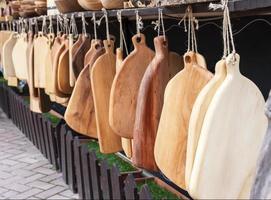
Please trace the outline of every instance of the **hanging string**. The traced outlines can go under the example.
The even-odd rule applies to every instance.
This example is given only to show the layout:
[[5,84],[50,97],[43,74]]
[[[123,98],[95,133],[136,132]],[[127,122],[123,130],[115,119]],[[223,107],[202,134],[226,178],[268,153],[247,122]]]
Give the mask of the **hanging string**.
[[92,17],[94,29],[94,38],[97,43],[97,29],[96,22],[97,24],[96,19],[96,15],[94,11],[93,13],[93,17]]
[[84,13],[81,13],[82,25],[82,32],[86,37],[87,35],[86,25],[88,25],[88,24],[85,19]]
[[39,30],[36,16],[33,20],[33,22],[35,26],[35,34],[38,34]]
[[108,15],[106,9],[103,8],[102,10],[104,14],[103,15],[97,22],[98,26],[100,26],[103,19],[105,18],[106,26],[106,33],[107,41],[110,42],[110,38],[109,27]]
[[46,20],[46,16],[43,16],[42,28],[42,32],[45,36],[46,35],[48,31],[47,28]]
[[51,14],[49,17],[49,25],[48,30],[49,28],[49,33],[52,34],[54,33],[53,23]]
[[[190,11],[189,6],[187,10],[188,14],[188,48],[187,52],[191,51],[191,25],[190,12],[189,14]],[[193,49],[192,50],[193,52]]]
[[28,22],[29,23],[28,27],[29,27],[28,31],[30,34],[33,33],[33,29],[32,24],[33,24],[32,19],[29,19]]
[[123,47],[124,45],[125,49],[127,55],[129,54],[127,45],[123,29],[122,22],[122,18],[121,11],[120,9],[117,13],[117,18],[119,22],[120,26],[120,48],[123,52]]
[[57,36],[58,34],[59,36],[62,31],[62,19],[58,14],[57,17]]
[[75,18],[73,13],[71,16],[70,23],[69,34],[71,34],[75,37],[78,37],[78,31]]
[[136,28],[138,37],[140,37],[140,32],[143,28],[144,24],[143,25],[142,17],[139,16],[139,14],[138,10],[135,11],[136,15]]
[[64,20],[63,26],[65,27],[63,27],[65,34],[69,34],[69,20],[67,16],[68,15],[64,15],[64,17],[63,22]]

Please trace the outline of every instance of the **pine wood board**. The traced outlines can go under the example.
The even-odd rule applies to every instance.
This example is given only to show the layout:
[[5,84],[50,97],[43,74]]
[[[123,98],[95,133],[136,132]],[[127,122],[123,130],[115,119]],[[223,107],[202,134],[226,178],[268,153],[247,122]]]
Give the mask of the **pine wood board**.
[[45,80],[46,82],[45,87],[45,91],[47,95],[49,95],[51,100],[54,101],[55,101],[54,89],[53,74],[53,62],[51,54],[52,54],[52,47],[54,43],[55,35],[53,34],[49,34],[49,48],[50,46],[48,53],[47,51],[46,62],[46,69]]
[[134,126],[136,109],[138,92],[141,81],[146,70],[149,64],[154,56],[154,52],[146,46],[145,36],[141,33],[139,42],[138,40],[139,36],[137,35],[133,36],[132,41],[134,46],[134,50],[126,57],[122,64],[120,71],[116,75],[113,82],[110,98],[109,123],[115,133],[122,137],[129,139],[133,139],[133,130]]
[[187,148],[186,163],[185,174],[186,188],[190,187],[189,186],[190,179],[191,173],[193,166],[195,155],[203,123],[205,116],[206,113],[214,95],[225,79],[226,77],[226,63],[225,59],[224,59],[217,62],[215,70],[216,72],[214,76],[208,83],[201,91],[198,96],[193,107],[189,123],[188,135]]
[[[65,114],[65,119],[68,125],[74,130],[80,133],[88,136],[93,138],[97,138],[97,131],[96,124],[95,111],[92,91],[91,87],[90,72],[94,63],[101,55],[105,53],[102,43],[102,41],[98,41],[92,40],[91,48],[88,53],[88,57],[85,61],[85,67],[81,72],[75,84],[74,90],[72,94],[68,105]],[[77,106],[79,105],[85,105],[83,106]]]
[[93,95],[95,110],[97,130],[97,133],[100,146],[101,153],[110,153],[117,152],[122,150],[121,143],[121,138],[117,135],[114,132],[109,125],[108,115],[109,113],[109,102],[110,92],[112,84],[116,71],[116,57],[113,52],[114,46],[114,42],[105,40],[104,45],[106,53],[99,57],[94,64],[91,70],[91,83]]
[[[249,195],[256,171],[256,165],[264,135],[267,128],[267,119],[264,113],[264,99],[258,87],[251,81],[242,75],[239,70],[239,66],[240,58],[238,54],[231,54],[226,58],[227,72],[227,77],[217,91],[210,104],[204,120],[195,158],[189,186],[189,191],[193,198],[201,199],[204,198],[215,198],[234,199],[249,198]],[[218,145],[218,141],[221,141]]]
[[11,37],[9,36],[13,33],[10,31],[0,31],[0,43],[1,57],[0,55],[1,60],[0,61],[1,61],[1,65],[3,65],[3,60],[2,55],[3,57],[3,46],[6,41]]
[[184,69],[177,74],[173,79],[171,79],[166,88],[164,98],[164,103],[158,128],[154,151],[155,158],[157,165],[164,175],[181,188],[185,189],[185,172],[186,152],[188,128],[189,121],[193,106],[196,99],[201,90],[209,81],[213,75],[206,69],[200,66],[196,62],[196,56],[194,52],[189,52],[184,55],[184,61],[185,65]]
[[169,80],[177,74],[183,67],[183,61],[182,57],[177,54],[173,52],[169,52],[167,43],[162,35],[154,39],[155,51],[155,56],[149,65],[143,77],[140,85],[139,92],[137,102],[135,123],[133,137],[133,155],[132,160],[134,164],[138,167],[148,169],[146,170],[156,171],[157,169],[156,163],[154,157],[154,147],[158,126],[163,105],[164,93],[167,84]]

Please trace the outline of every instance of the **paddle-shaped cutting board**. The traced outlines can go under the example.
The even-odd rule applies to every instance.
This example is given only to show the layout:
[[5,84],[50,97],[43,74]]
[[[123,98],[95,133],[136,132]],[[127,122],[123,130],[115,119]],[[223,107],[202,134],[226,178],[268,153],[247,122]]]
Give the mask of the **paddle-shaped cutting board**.
[[188,135],[187,148],[186,163],[185,174],[186,188],[188,188],[189,187],[190,177],[193,166],[196,151],[203,123],[205,116],[206,113],[213,97],[218,89],[226,78],[226,63],[225,59],[219,61],[216,65],[215,72],[216,70],[215,75],[209,82],[202,90],[199,94],[197,98],[193,107],[189,123]]
[[43,34],[44,33],[39,32],[37,37],[34,38],[34,43],[33,41],[34,49],[34,69],[35,67],[34,76],[34,86],[37,88],[45,88],[46,86],[46,80],[45,76],[46,72],[46,61],[48,53],[50,50],[49,42],[48,37]]
[[75,76],[73,70],[73,64],[74,56],[78,49],[82,43],[82,34],[79,35],[77,40],[74,43],[74,38],[72,34],[70,34],[69,37],[69,70],[70,74],[69,78],[70,82],[70,86],[73,87],[75,86],[75,80],[76,82]]
[[86,54],[90,48],[91,44],[90,37],[88,36],[83,35],[82,38],[82,42],[78,49],[77,50],[74,55],[73,64],[73,72],[76,79],[78,79],[77,78],[84,67],[84,59]]
[[51,54],[52,54],[52,47],[54,43],[55,36],[52,32],[51,34],[48,34],[49,42],[49,46],[50,48],[47,54],[46,63],[46,72],[45,77],[46,81],[45,90],[46,94],[48,94],[53,101],[55,101],[55,97],[53,93],[54,92],[53,87],[53,75],[52,77],[53,71],[53,62]]
[[16,77],[16,75],[13,62],[11,55],[12,55],[12,52],[17,40],[17,33],[15,33],[13,32],[10,36],[8,40],[7,39],[3,46],[3,52],[2,56],[3,60],[4,76],[7,80],[8,78],[9,77]]
[[21,33],[18,37],[17,41],[13,49],[12,54],[12,60],[13,62],[16,75],[17,78],[21,80],[27,80],[28,77],[27,72],[28,74],[27,67],[28,69],[27,62],[28,59],[27,54],[27,50],[28,46],[27,35],[26,33]]
[[164,94],[165,89],[167,84],[169,80],[179,72],[183,67],[183,61],[182,57],[175,53],[169,52],[168,47],[167,41],[165,41],[163,36],[159,36],[154,39],[155,52],[155,56],[149,65],[143,77],[142,81],[140,85],[138,97],[137,101],[136,114],[133,138],[133,155],[132,160],[135,165],[139,167],[154,171],[158,169],[154,158],[154,146],[159,122],[163,104]]
[[10,38],[10,35],[14,32],[8,31],[0,31],[0,43],[1,57],[0,56],[1,60],[1,64],[3,65],[3,46],[6,41]]
[[121,143],[121,138],[117,135],[114,132],[109,125],[108,117],[109,111],[109,102],[110,92],[112,84],[116,71],[116,57],[113,52],[114,48],[114,42],[105,40],[104,43],[105,50],[105,54],[101,55],[95,62],[91,70],[91,83],[93,95],[95,110],[97,130],[97,133],[100,146],[101,153],[110,153],[117,152],[122,150]]
[[[92,40],[91,47],[88,53],[88,59],[85,59],[85,68],[81,72],[77,80],[72,94],[68,105],[65,114],[65,120],[69,126],[74,130],[85,135],[95,138],[97,138],[97,133],[95,113],[93,98],[92,90],[91,88],[90,71],[94,63],[105,51],[102,44],[102,41],[96,40],[98,41]],[[79,105],[85,105],[83,106],[77,106]]]
[[58,83],[58,87],[60,91],[64,94],[70,95],[72,93],[72,89],[74,89],[70,86],[70,82],[69,61],[69,41],[70,40],[66,39],[64,41],[65,48],[63,52],[61,54],[59,58],[58,69],[58,78],[57,76]]
[[192,109],[195,101],[202,88],[206,85],[213,75],[206,69],[198,65],[196,61],[196,54],[193,52],[189,52],[184,55],[184,62],[185,66],[183,70],[176,75],[173,79],[171,79],[166,88],[164,98],[164,103],[158,128],[154,151],[155,159],[158,167],[167,177],[181,188],[185,188],[185,166],[186,156],[187,138],[189,121]]
[[271,170],[270,165],[271,167],[271,161],[270,157],[271,153],[271,90],[269,94],[269,99],[267,100],[266,107],[266,116],[267,116],[269,120],[269,124],[266,135],[265,136],[264,141],[262,145],[260,155],[258,160],[257,167],[256,177],[251,191],[250,198],[251,199],[271,199],[271,192],[270,188],[271,176]]
[[193,198],[200,199],[220,198],[227,199],[232,199],[249,198],[249,194],[255,175],[256,169],[256,165],[264,135],[267,128],[267,119],[264,113],[264,107],[265,101],[260,91],[254,83],[242,75],[239,70],[239,64],[240,58],[238,54],[231,54],[226,58],[227,74],[226,78],[215,94],[206,113],[201,132],[196,153],[189,186],[189,191]]
[[120,70],[116,75],[113,82],[110,97],[109,124],[112,128],[119,136],[131,139],[133,138],[133,130],[134,126],[136,109],[138,92],[141,81],[146,70],[149,64],[154,56],[154,52],[146,46],[145,36],[142,34],[140,34],[140,38],[138,35],[133,36],[132,41],[134,46],[134,50],[128,55],[122,63]]

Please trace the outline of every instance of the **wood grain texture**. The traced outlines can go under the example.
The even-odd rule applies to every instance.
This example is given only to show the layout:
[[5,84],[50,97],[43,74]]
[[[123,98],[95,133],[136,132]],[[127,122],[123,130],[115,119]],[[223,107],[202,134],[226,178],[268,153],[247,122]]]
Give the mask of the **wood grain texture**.
[[85,9],[88,10],[101,10],[103,7],[103,5],[102,5],[100,0],[78,0],[78,2],[80,5],[81,6]]
[[74,37],[71,33],[69,36],[69,70],[70,74],[69,78],[70,82],[70,86],[73,87],[75,86],[76,79],[73,71],[73,64],[74,56],[80,46],[82,42],[82,35],[80,34],[77,39],[78,40],[74,41]]
[[3,46],[6,41],[11,37],[9,36],[13,33],[10,31],[3,30],[1,31],[0,32],[0,47],[1,53],[0,57],[1,61],[0,59],[2,66],[3,64]]
[[65,49],[64,50],[61,54],[59,58],[57,78],[58,82],[58,87],[60,91],[64,94],[70,95],[71,94],[73,89],[70,85],[70,80],[69,63],[69,42],[68,38],[64,40]]
[[190,187],[189,186],[190,178],[193,165],[198,142],[200,136],[203,123],[205,116],[206,113],[214,95],[225,79],[226,77],[226,61],[224,60],[220,60],[216,65],[215,71],[216,71],[215,75],[202,90],[199,94],[197,98],[193,107],[190,119],[188,133],[187,150],[186,163],[185,174],[186,188]]
[[4,77],[8,78],[9,77],[16,77],[16,75],[12,59],[11,54],[12,56],[12,52],[17,40],[17,39],[16,35],[18,34],[13,32],[10,36],[8,40],[7,39],[3,46],[3,53],[2,55],[3,59]]
[[33,43],[34,47],[34,65],[35,69],[34,73],[34,84],[36,88],[45,88],[46,86],[46,80],[45,76],[46,72],[46,61],[47,55],[50,49],[49,44],[48,37],[44,35],[40,32],[36,38],[35,38]]
[[109,111],[109,102],[110,92],[112,84],[116,71],[116,57],[113,52],[114,46],[114,41],[109,41],[104,41],[104,45],[106,53],[99,57],[94,64],[91,70],[91,83],[93,95],[95,109],[97,130],[98,138],[100,146],[101,153],[111,153],[120,151],[122,149],[121,144],[121,138],[117,135],[114,132],[109,125],[108,115]]
[[88,36],[82,36],[82,42],[78,49],[77,50],[74,55],[73,66],[73,71],[76,79],[77,79],[80,73],[84,67],[84,59],[86,54],[90,48],[91,44],[90,37]]
[[141,33],[140,37],[137,35],[133,36],[132,41],[134,46],[134,50],[129,54],[123,62],[120,71],[116,75],[113,82],[110,97],[109,124],[112,128],[119,136],[131,139],[133,138],[133,131],[135,119],[137,100],[138,92],[141,81],[146,70],[149,64],[154,56],[154,52],[146,46],[145,36]]
[[271,197],[270,185],[271,175],[271,170],[270,165],[271,167],[271,161],[270,157],[271,153],[271,92],[270,90],[268,101],[267,99],[266,108],[266,115],[269,120],[269,123],[267,131],[261,149],[260,155],[258,161],[257,168],[256,177],[254,181],[250,196],[250,199],[270,199]]
[[154,171],[158,170],[156,164],[154,157],[154,147],[158,126],[163,105],[164,96],[164,92],[167,84],[169,80],[179,72],[183,67],[183,62],[182,57],[175,53],[169,52],[168,47],[167,41],[164,41],[164,36],[159,36],[154,39],[155,52],[155,56],[149,65],[144,75],[140,85],[139,92],[137,101],[136,114],[133,138],[133,155],[132,160],[135,165],[139,167]]
[[[85,68],[81,72],[76,82],[75,86],[65,113],[65,119],[68,125],[74,130],[82,134],[86,135],[90,137],[97,138],[97,133],[95,113],[93,97],[91,85],[90,75],[90,71],[94,63],[97,59],[99,57],[105,52],[104,48],[102,46],[102,41],[98,41],[92,40],[91,48],[88,53],[88,57],[85,61]],[[79,105],[85,105],[83,106],[77,106]]]
[[27,34],[25,33],[21,33],[18,37],[16,44],[14,46],[12,53],[12,60],[13,62],[16,75],[17,78],[21,80],[26,80],[28,79],[27,70],[27,49],[28,45],[27,38]]
[[164,103],[158,129],[154,152],[157,165],[162,172],[172,181],[180,187],[185,189],[185,169],[186,155],[187,139],[189,120],[194,103],[198,95],[202,89],[209,81],[213,75],[207,70],[196,63],[196,56],[194,52],[189,52],[184,55],[184,61],[185,65],[184,69],[180,72],[172,79],[171,79],[166,88],[164,98]]
[[[239,70],[239,64],[240,58],[238,54],[231,54],[226,58],[227,74],[226,78],[215,94],[210,104],[204,120],[195,158],[189,186],[189,191],[193,198],[201,199],[204,198],[213,198],[236,199],[248,198],[255,175],[257,159],[259,155],[260,149],[267,126],[267,119],[264,113],[264,107],[265,101],[260,91],[254,83],[242,75]],[[218,141],[221,141],[218,145]]]

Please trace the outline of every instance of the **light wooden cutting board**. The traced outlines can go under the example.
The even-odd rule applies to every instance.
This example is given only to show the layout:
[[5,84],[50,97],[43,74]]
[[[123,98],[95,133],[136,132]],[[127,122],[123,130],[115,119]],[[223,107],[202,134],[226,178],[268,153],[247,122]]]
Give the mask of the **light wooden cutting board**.
[[45,79],[46,83],[45,86],[45,90],[46,94],[50,96],[50,98],[54,103],[55,99],[55,95],[52,93],[54,92],[53,87],[54,87],[53,82],[53,75],[52,77],[53,71],[53,62],[51,54],[52,54],[52,48],[54,43],[55,35],[52,33],[48,35],[49,41],[49,46],[50,48],[47,54],[46,63],[46,70]]
[[187,138],[189,121],[192,109],[195,101],[202,88],[209,82],[213,75],[206,69],[198,65],[196,61],[196,54],[192,52],[189,52],[184,55],[184,62],[185,66],[183,70],[176,75],[173,79],[171,79],[166,88],[164,98],[164,103],[160,119],[154,150],[155,159],[158,167],[168,178],[180,187],[184,189],[185,187],[185,168],[186,156]]
[[[91,84],[90,75],[90,71],[94,63],[101,55],[105,53],[102,43],[99,39],[98,41],[92,40],[91,48],[88,53],[88,57],[85,61],[85,66],[79,75],[65,113],[65,120],[69,126],[74,130],[80,133],[88,136],[93,138],[97,138],[97,131],[96,124],[95,111],[92,91]],[[79,105],[85,105],[83,106],[77,106]]]
[[164,36],[159,36],[154,39],[155,52],[155,56],[149,65],[144,75],[140,85],[138,97],[137,101],[136,114],[133,138],[133,155],[132,160],[135,165],[139,167],[154,171],[158,170],[156,164],[154,157],[154,146],[159,122],[163,104],[164,96],[164,92],[167,84],[170,79],[178,73],[183,67],[183,58],[176,53],[169,52],[168,47],[168,43],[164,40]]
[[17,78],[21,80],[27,80],[28,76],[27,73],[27,58],[28,60],[27,53],[28,43],[27,38],[27,34],[25,33],[21,33],[18,37],[17,41],[13,49],[12,54],[12,60],[13,62],[16,75]]
[[99,57],[94,64],[91,70],[91,83],[93,95],[95,109],[97,130],[98,138],[100,146],[101,153],[113,153],[122,150],[121,142],[121,138],[117,135],[114,132],[109,125],[108,115],[109,113],[109,102],[110,92],[112,84],[116,71],[116,57],[114,53],[113,54],[114,48],[114,42],[105,40],[104,45],[106,53]]
[[271,182],[271,170],[270,165],[271,167],[271,161],[270,157],[271,153],[271,92],[270,90],[268,101],[267,99],[266,108],[266,116],[268,117],[269,121],[269,125],[261,148],[261,152],[258,160],[257,167],[256,178],[254,179],[254,183],[251,191],[250,198],[251,199],[271,199],[270,180]]
[[227,74],[226,78],[215,94],[210,104],[204,120],[195,158],[189,186],[189,191],[193,198],[200,199],[206,198],[208,199],[212,198],[235,199],[248,198],[252,183],[255,177],[256,169],[256,165],[264,135],[267,128],[267,119],[264,113],[264,107],[265,101],[258,87],[251,81],[242,75],[239,70],[239,64],[240,58],[238,54],[231,54],[226,58]]
[[50,50],[49,42],[48,37],[43,34],[44,33],[39,32],[38,36],[34,38],[34,43],[33,41],[34,49],[34,69],[35,67],[34,76],[34,83],[36,88],[45,88],[46,86],[46,80],[45,76],[46,72],[46,60],[48,53]]
[[146,70],[149,64],[154,56],[154,52],[146,46],[145,36],[142,33],[140,36],[141,40],[138,40],[139,36],[137,35],[133,36],[132,41],[134,46],[134,50],[126,57],[122,64],[120,71],[116,75],[113,82],[110,98],[109,123],[113,130],[120,136],[125,138],[132,139],[133,137],[133,130],[134,126],[136,109],[138,92],[141,81]]
[[193,166],[195,155],[202,127],[205,116],[206,113],[214,95],[225,79],[226,77],[226,63],[225,59],[219,61],[216,65],[215,72],[216,70],[215,76],[209,82],[202,90],[199,94],[197,98],[193,107],[189,123],[188,135],[187,148],[186,163],[185,174],[186,188],[190,187],[189,186],[190,179],[191,173]]
[[0,56],[1,60],[1,64],[3,65],[3,61],[2,56],[3,58],[2,54],[3,56],[3,46],[6,41],[11,37],[9,36],[13,33],[11,31],[7,31],[3,30],[4,31],[0,31],[0,48],[1,52],[0,50],[1,54]]

